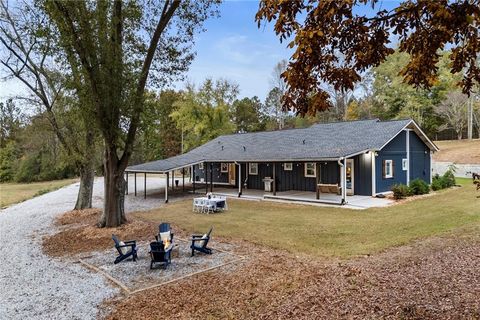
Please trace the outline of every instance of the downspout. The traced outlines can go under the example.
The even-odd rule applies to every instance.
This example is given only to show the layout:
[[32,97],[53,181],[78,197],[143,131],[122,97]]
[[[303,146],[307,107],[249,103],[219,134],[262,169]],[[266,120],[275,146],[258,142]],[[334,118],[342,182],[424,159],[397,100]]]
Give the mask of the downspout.
[[346,158],[342,157],[338,159],[337,162],[339,164],[341,171],[341,197],[342,195],[341,203],[339,204],[344,205],[346,202],[346,196],[345,198],[346,193],[345,174],[345,167],[343,163],[341,161],[345,159]]

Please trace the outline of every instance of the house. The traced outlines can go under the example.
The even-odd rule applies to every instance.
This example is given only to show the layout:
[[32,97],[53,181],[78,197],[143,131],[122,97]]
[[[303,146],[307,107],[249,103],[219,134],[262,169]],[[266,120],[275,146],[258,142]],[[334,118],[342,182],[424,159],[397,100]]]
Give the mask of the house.
[[[308,128],[277,131],[236,134],[220,136],[203,145],[196,148],[187,153],[170,158],[127,167],[126,174],[133,173],[167,173],[167,178],[171,171],[189,167],[194,190],[200,186],[207,191],[217,188],[234,188],[239,197],[251,190],[264,190],[264,197],[288,199],[288,192],[294,191],[317,196],[310,198],[314,201],[344,204],[348,202],[348,195],[374,196],[388,192],[394,184],[407,184],[412,180],[418,178],[431,183],[432,153],[439,150],[412,119],[404,120],[382,121],[374,119],[355,121],[315,124]],[[165,191],[165,200],[168,201],[168,187]]]

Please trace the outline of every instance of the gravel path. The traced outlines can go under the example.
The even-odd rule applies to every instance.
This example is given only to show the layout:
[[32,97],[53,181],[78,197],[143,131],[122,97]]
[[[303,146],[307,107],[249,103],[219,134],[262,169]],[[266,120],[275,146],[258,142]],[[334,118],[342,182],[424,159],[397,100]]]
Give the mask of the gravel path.
[[[97,306],[104,300],[118,293],[118,289],[113,287],[100,275],[90,272],[78,264],[53,259],[43,254],[41,247],[41,240],[43,235],[56,232],[52,225],[55,217],[73,208],[78,190],[78,183],[12,206],[0,211],[0,254],[1,258],[0,263],[0,319],[95,319],[97,314]],[[144,200],[142,196],[128,195],[126,199],[126,211],[144,210],[159,206],[163,203],[157,197],[151,197]],[[101,207],[103,192],[103,179],[99,178],[95,180],[94,191],[94,207]],[[162,187],[165,180],[158,178],[151,178],[146,189]],[[143,180],[136,191],[143,191]]]

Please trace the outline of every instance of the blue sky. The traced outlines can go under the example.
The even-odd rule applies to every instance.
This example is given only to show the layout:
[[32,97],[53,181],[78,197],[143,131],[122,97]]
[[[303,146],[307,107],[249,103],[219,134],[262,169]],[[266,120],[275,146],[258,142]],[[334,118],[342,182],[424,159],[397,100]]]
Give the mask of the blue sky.
[[[223,78],[236,82],[240,88],[240,97],[246,96],[251,97],[256,95],[263,101],[271,88],[270,79],[274,66],[282,59],[288,59],[292,53],[291,49],[286,48],[287,43],[280,43],[273,30],[273,26],[268,24],[258,28],[254,20],[258,7],[258,1],[226,1],[220,5],[221,17],[207,20],[205,24],[206,32],[197,35],[195,49],[197,54],[187,75],[187,80],[199,85],[206,77]],[[12,81],[0,84],[0,100],[19,92],[25,92],[23,87],[18,81]],[[380,1],[379,6],[386,9],[392,9],[399,1]],[[360,6],[356,12],[369,15],[373,12],[369,6]],[[176,84],[177,89],[184,87],[183,83]]]
[[291,50],[287,49],[285,43],[281,44],[273,31],[271,24],[259,29],[254,19],[258,6],[258,1],[226,1],[220,7],[221,14],[219,18],[208,20],[205,25],[207,31],[199,35],[196,42],[196,58],[192,65],[188,74],[188,79],[198,84],[207,77],[224,78],[238,83],[240,87],[240,96],[258,96],[263,100],[270,89],[270,78],[274,67],[280,60],[289,58]]
[[[205,25],[207,31],[199,35],[196,42],[196,48],[197,56],[188,73],[188,79],[199,85],[207,77],[230,79],[240,85],[240,97],[246,96],[251,97],[256,95],[263,101],[271,88],[270,79],[274,66],[282,59],[288,60],[293,51],[287,48],[287,43],[280,43],[273,30],[273,24],[268,24],[258,29],[254,19],[258,8],[258,1],[225,1],[220,7],[221,17],[208,20]],[[379,1],[379,8],[390,10],[397,5],[399,1]],[[373,13],[370,6],[362,6],[357,9],[357,13],[369,15]]]

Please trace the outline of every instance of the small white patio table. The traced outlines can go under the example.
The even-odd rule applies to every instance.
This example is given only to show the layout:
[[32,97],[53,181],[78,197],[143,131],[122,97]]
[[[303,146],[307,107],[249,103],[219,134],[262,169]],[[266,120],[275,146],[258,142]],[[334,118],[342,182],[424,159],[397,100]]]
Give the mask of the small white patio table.
[[210,199],[207,197],[196,197],[198,198],[194,198],[194,208],[195,210],[195,205],[200,202],[203,202],[205,208],[206,207],[211,207],[214,212],[219,210],[220,209],[224,210],[226,207],[226,198],[212,197]]

